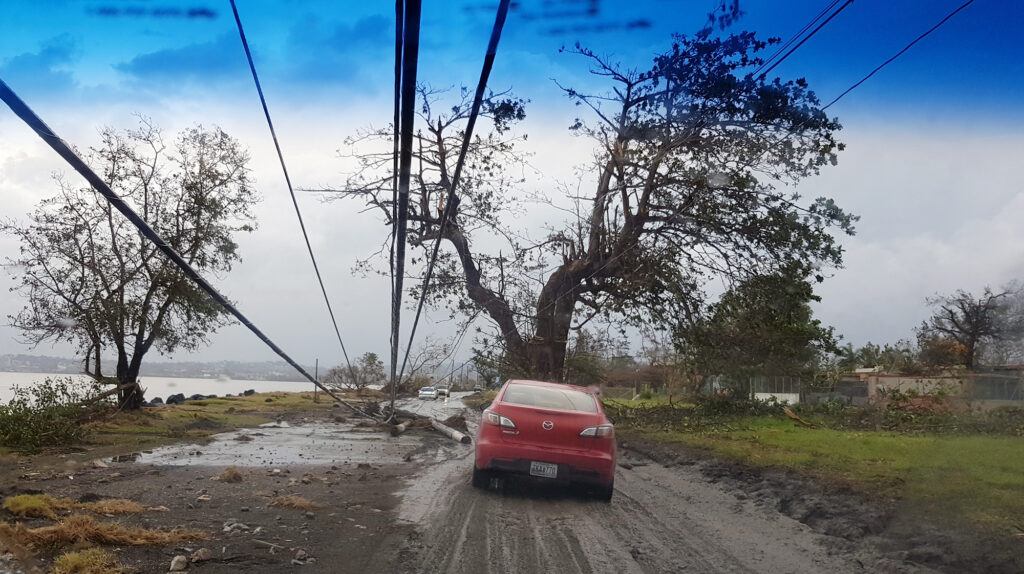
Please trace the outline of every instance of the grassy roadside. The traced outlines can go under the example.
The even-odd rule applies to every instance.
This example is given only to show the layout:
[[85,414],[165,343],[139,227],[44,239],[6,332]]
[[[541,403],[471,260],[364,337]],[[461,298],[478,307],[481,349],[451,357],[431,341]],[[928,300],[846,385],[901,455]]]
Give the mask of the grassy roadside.
[[328,397],[322,397],[315,403],[313,393],[275,392],[251,395],[247,397],[232,397],[187,401],[182,404],[143,409],[133,412],[119,412],[86,425],[89,435],[88,444],[96,446],[118,446],[151,447],[187,438],[201,438],[239,428],[254,427],[274,420],[288,411],[301,410],[330,409],[333,401]]
[[804,427],[782,415],[724,415],[710,421],[694,415],[692,409],[678,409],[681,424],[667,424],[663,414],[655,424],[641,424],[633,417],[625,424],[617,422],[619,434],[627,440],[633,437],[700,448],[727,459],[752,466],[792,470],[824,482],[847,486],[864,495],[899,499],[928,516],[957,523],[967,522],[987,530],[1024,535],[1024,436],[987,434],[899,432],[880,430],[856,430],[830,428],[828,417],[805,416],[816,428]]
[[[274,392],[242,396],[187,401],[183,404],[146,408],[135,411],[118,411],[111,406],[91,410],[79,421],[82,430],[80,438],[28,451],[28,453],[57,453],[72,450],[97,450],[103,453],[151,448],[184,440],[201,440],[214,434],[240,428],[253,427],[276,420],[290,412],[330,411],[334,399],[321,395],[316,403],[312,392]],[[0,460],[11,460],[26,451],[0,444]],[[364,397],[346,396],[348,401],[375,400],[375,396],[368,394]],[[340,409],[339,416],[348,416],[348,409]]]

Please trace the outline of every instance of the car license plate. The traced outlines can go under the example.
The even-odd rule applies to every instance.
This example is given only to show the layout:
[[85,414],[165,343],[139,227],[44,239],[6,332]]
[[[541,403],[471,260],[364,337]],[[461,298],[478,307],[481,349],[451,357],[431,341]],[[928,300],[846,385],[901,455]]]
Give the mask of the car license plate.
[[533,461],[531,461],[530,468],[530,475],[546,478],[557,478],[558,464]]

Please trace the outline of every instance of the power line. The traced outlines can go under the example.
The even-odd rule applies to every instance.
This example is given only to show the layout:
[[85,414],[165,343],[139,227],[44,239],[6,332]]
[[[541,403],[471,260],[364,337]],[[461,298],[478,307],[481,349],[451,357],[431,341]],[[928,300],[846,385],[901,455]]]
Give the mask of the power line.
[[283,155],[262,89],[236,5],[235,0],[230,0],[240,37],[273,140],[285,179],[301,229],[303,237],[333,325],[345,362],[353,379],[355,374],[343,342],[337,322],[318,267],[297,201]]
[[68,144],[53,132],[45,122],[0,78],[0,97],[20,119],[24,121],[33,131],[91,184],[94,189],[106,198],[108,202],[130,221],[134,226],[186,275],[223,308],[229,312],[277,354],[311,382],[333,398],[347,406],[354,411],[369,417],[366,413],[345,401],[334,394],[288,355],[251,322],[229,301],[208,282],[163,239],[157,232],[113,191],[108,184],[87,165]]
[[919,36],[893,56],[878,66],[863,78],[854,84],[822,108],[823,111],[833,105],[850,92],[862,84],[876,73],[910,49],[911,47],[937,29],[959,12],[975,1],[973,0],[968,0],[946,16],[931,28]]
[[396,376],[398,359],[402,294],[403,289],[411,164],[412,160],[413,128],[415,113],[416,85],[421,9],[421,0],[410,0],[403,11],[403,33],[401,67],[400,135],[397,207],[393,221],[394,233],[393,279],[391,341],[391,412],[394,412],[394,403],[397,393],[398,380]]
[[765,76],[786,59],[809,39],[812,37],[848,6],[854,1],[852,0],[847,0],[841,7],[834,12],[783,56],[774,62],[770,67],[760,74],[761,78]]
[[796,33],[785,43],[778,48],[770,57],[765,60],[763,64],[752,73],[754,77],[758,76],[762,70],[766,67],[783,52],[794,42],[838,4],[841,0],[834,0],[828,6],[818,13],[815,17]]
[[510,4],[510,0],[500,1],[477,87],[459,155],[453,175],[446,205],[442,214],[438,232],[426,270],[415,317],[399,376],[403,373],[407,362],[423,307],[445,229],[449,221],[454,215],[454,210],[458,204],[457,189],[465,159],[482,102],[487,83]]
[[395,238],[397,215],[399,162],[400,110],[403,41],[404,27],[404,0],[395,0],[395,17],[396,21],[395,34],[394,89],[393,122],[393,154],[391,183],[392,183],[391,225],[392,228],[389,259],[391,287],[391,296],[394,297],[395,253]]
[[[395,287],[395,255],[397,222],[399,158],[400,148],[399,142],[400,134],[400,125],[403,39],[404,35],[404,0],[395,0],[395,32],[393,124],[392,128],[393,146],[392,171],[391,177],[392,189],[391,218],[391,233],[389,249],[390,296],[393,305],[395,298]],[[397,398],[397,386],[394,373],[394,366],[397,362],[397,348],[395,344],[396,337],[393,333],[390,340],[391,348],[391,368],[390,411],[394,413],[394,405]]]

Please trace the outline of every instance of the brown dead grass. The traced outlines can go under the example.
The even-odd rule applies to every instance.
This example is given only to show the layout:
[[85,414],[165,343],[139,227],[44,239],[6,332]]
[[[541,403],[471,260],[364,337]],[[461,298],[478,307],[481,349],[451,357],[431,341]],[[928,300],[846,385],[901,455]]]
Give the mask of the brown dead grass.
[[139,503],[125,499],[106,499],[88,503],[77,503],[74,508],[82,509],[101,514],[132,514],[144,512],[147,508]]
[[106,499],[93,502],[78,503],[66,498],[55,498],[46,494],[28,494],[9,497],[4,501],[3,508],[16,516],[24,518],[46,518],[57,521],[56,511],[79,510],[84,510],[100,514],[128,514],[141,513],[147,509],[143,505],[127,499]]
[[12,554],[16,558],[18,563],[24,571],[33,573],[38,572],[42,572],[43,568],[36,557],[26,546],[15,539],[6,530],[0,529],[0,546],[4,551]]
[[290,495],[273,498],[267,506],[285,508],[291,508],[301,510],[312,510],[322,508],[322,505],[309,500],[303,497],[295,495]]
[[123,568],[111,553],[99,548],[92,548],[84,550],[61,554],[55,561],[50,574],[117,574],[123,572]]
[[151,545],[166,545],[189,540],[195,540],[207,538],[204,533],[182,529],[167,531],[131,528],[114,523],[98,522],[88,515],[72,515],[54,525],[30,529],[21,524],[0,523],[0,534],[30,548],[57,547],[85,543],[140,546]]
[[233,483],[238,483],[243,481],[243,476],[237,468],[232,466],[226,468],[220,473],[219,478],[220,482]]

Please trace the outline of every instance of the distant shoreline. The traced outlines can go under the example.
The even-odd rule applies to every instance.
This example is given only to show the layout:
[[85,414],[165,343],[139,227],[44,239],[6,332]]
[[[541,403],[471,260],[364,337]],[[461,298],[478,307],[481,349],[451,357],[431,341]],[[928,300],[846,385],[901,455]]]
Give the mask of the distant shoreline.
[[[293,367],[282,361],[227,361],[205,362],[186,361],[174,362],[154,362],[144,362],[140,377],[161,377],[207,379],[216,379],[225,376],[234,379],[293,382],[301,382],[306,381]],[[81,360],[58,357],[26,355],[22,354],[0,354],[0,372],[17,373],[46,373],[62,375],[81,375]],[[303,366],[309,373],[317,369],[310,366]]]
[[[313,383],[306,381],[262,380],[256,379],[150,376],[144,375],[139,377],[139,382],[144,390],[146,400],[152,400],[158,397],[165,400],[170,395],[182,393],[187,397],[195,394],[225,396],[229,394],[237,395],[251,389],[257,392],[299,392],[314,391]],[[4,403],[13,397],[13,386],[28,387],[48,377],[80,377],[87,380],[87,376],[79,373],[41,373],[0,371],[0,403]]]

